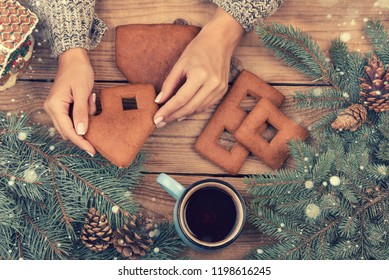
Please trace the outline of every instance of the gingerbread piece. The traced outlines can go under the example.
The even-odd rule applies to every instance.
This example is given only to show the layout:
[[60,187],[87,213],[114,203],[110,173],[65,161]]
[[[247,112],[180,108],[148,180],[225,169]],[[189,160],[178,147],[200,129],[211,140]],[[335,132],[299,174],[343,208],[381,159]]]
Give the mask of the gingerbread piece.
[[[153,116],[156,112],[159,106],[154,102],[156,95],[153,85],[138,84],[134,85],[119,86],[102,90],[100,95],[102,110],[100,115],[90,117],[88,130],[85,137],[100,153],[104,157],[119,167],[127,167],[132,163],[143,144],[154,129]],[[137,107],[137,110],[123,110],[123,98],[135,98]]]
[[[196,141],[193,148],[209,160],[232,174],[238,173],[245,160],[249,154],[249,150],[239,143],[234,144],[230,151],[218,144],[218,140],[222,133],[226,130],[232,134],[237,130],[247,115],[247,113],[239,106],[246,95],[250,95],[258,99],[266,98],[272,101],[276,107],[280,107],[284,100],[284,96],[277,90],[262,80],[254,74],[244,69],[237,78],[225,99],[220,105]],[[265,123],[261,128],[262,132],[266,127]]]
[[[247,148],[256,156],[269,166],[274,169],[280,168],[290,153],[287,144],[290,139],[297,139],[304,140],[308,137],[308,132],[278,109],[272,102],[266,99],[261,99],[236,131],[235,130],[234,136],[236,140]],[[277,133],[269,143],[263,138],[261,136],[260,128],[266,122],[270,124],[279,131]]]
[[170,24],[131,24],[116,27],[116,37],[115,41],[116,55],[116,62],[117,66],[130,83],[153,84],[157,92],[161,91],[162,84],[187,45],[200,32],[200,27],[188,25]]

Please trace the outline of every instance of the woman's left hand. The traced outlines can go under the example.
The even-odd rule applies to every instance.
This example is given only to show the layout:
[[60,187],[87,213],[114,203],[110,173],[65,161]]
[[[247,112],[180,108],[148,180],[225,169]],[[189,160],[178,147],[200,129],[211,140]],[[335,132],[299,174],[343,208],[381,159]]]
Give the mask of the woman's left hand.
[[205,25],[197,36],[188,45],[164,82],[161,91],[157,97],[155,102],[160,104],[166,102],[157,112],[154,117],[154,122],[157,127],[162,127],[168,123],[176,120],[180,120],[189,115],[201,112],[218,102],[223,96],[227,89],[230,64],[231,57],[235,48],[244,34],[244,30],[238,22],[221,8],[217,8],[213,18]]

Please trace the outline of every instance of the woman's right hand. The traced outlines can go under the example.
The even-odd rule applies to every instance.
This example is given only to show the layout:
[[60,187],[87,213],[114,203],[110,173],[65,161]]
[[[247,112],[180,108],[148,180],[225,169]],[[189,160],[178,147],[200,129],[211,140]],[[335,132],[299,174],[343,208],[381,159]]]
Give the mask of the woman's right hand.
[[[88,116],[96,113],[96,95],[91,93],[94,82],[94,73],[86,50],[81,48],[74,48],[66,51],[59,56],[58,63],[58,68],[54,83],[44,104],[44,108],[51,118],[55,127],[64,140],[69,140],[92,156],[96,153],[94,147],[82,136],[86,134],[88,127]],[[70,115],[70,108],[73,103],[72,117]]]

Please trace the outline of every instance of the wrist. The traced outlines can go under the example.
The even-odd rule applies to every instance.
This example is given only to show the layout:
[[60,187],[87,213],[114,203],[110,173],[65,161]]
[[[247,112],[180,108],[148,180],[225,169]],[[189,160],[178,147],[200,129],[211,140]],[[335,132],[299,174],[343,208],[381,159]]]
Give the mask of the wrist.
[[76,62],[79,64],[90,64],[90,62],[89,57],[87,52],[88,51],[83,48],[72,48],[67,50],[60,55],[59,56],[58,61],[59,65],[67,65],[67,64]]
[[209,35],[213,40],[217,40],[223,47],[228,48],[234,49],[238,45],[240,40],[244,36],[245,32],[243,28],[238,21],[233,18],[232,16],[222,9],[223,8],[218,7],[210,21],[203,27],[201,32]]

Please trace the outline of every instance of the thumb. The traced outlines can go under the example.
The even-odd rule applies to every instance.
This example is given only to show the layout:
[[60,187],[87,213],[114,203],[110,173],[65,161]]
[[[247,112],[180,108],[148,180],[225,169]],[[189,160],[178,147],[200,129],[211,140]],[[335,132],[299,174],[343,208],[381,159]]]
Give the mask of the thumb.
[[182,85],[184,81],[183,80],[185,76],[183,72],[183,69],[176,64],[171,71],[165,80],[161,88],[161,92],[158,95],[155,100],[156,103],[160,104],[165,102],[170,99],[171,96],[173,95],[180,85]]
[[74,103],[73,110],[73,121],[75,129],[78,135],[85,135],[87,131],[88,127],[88,110],[89,112],[88,99],[89,93],[85,92],[87,90],[85,89],[79,89],[77,90],[73,90]]

